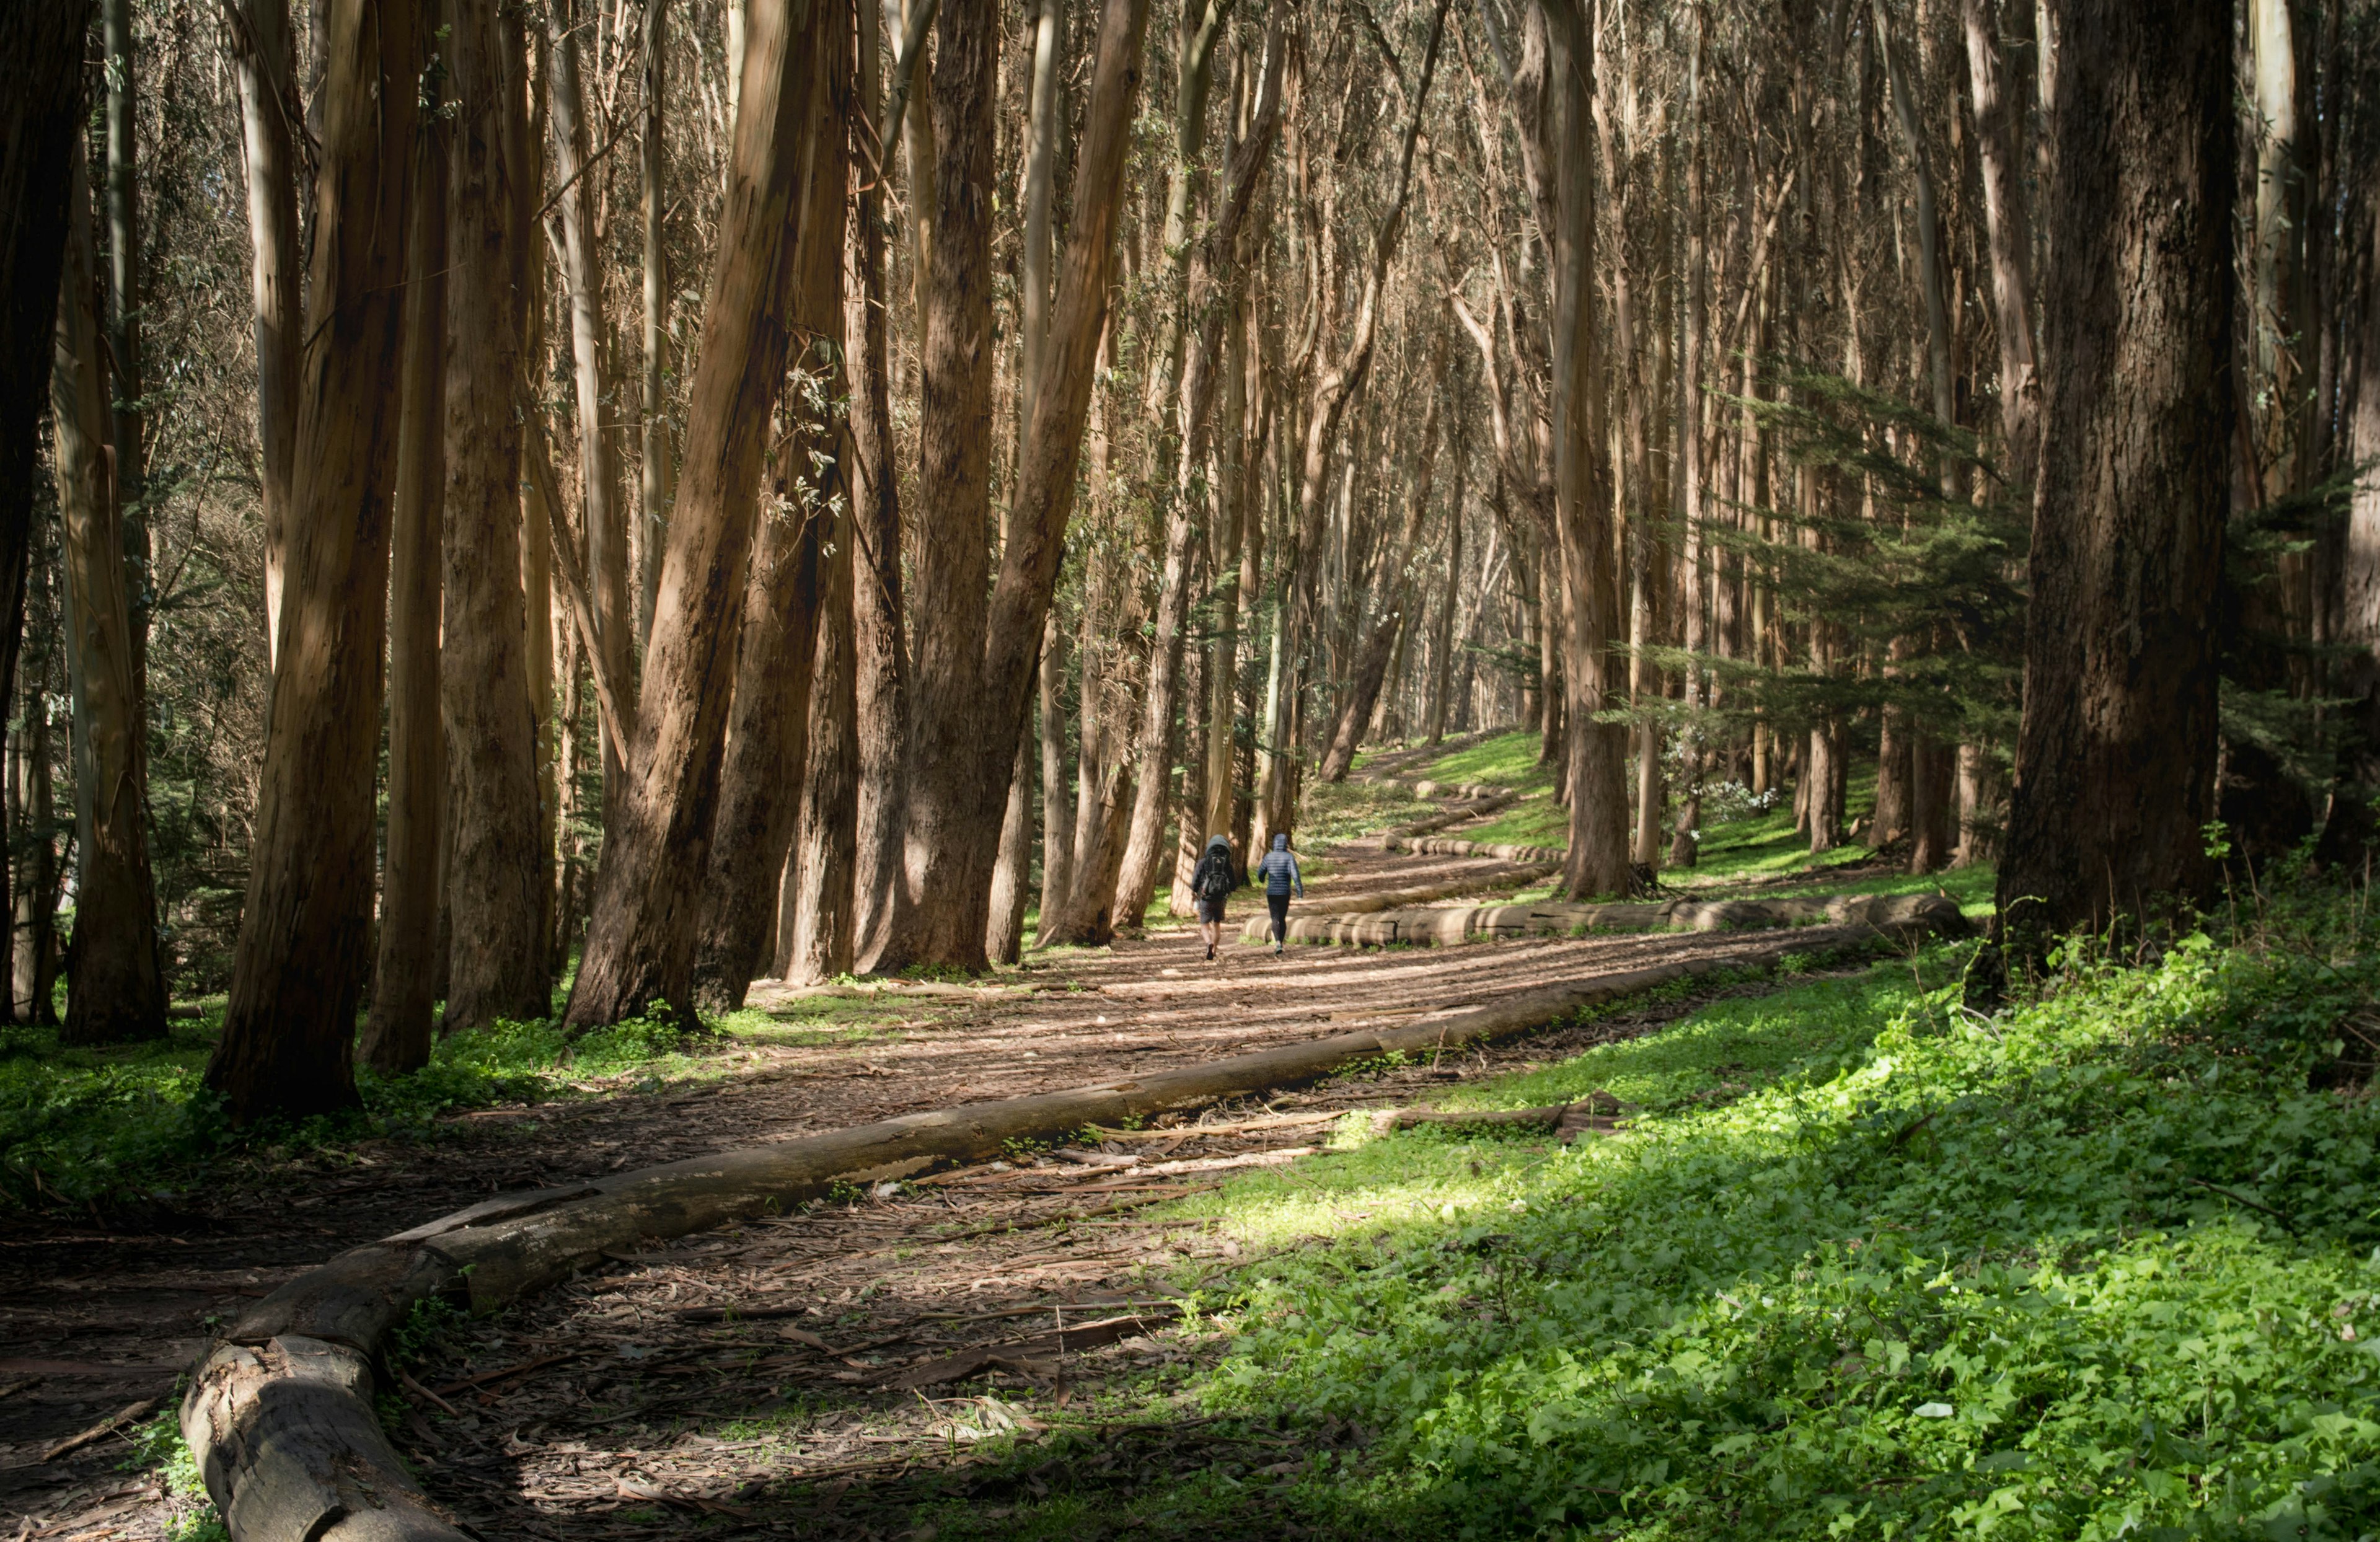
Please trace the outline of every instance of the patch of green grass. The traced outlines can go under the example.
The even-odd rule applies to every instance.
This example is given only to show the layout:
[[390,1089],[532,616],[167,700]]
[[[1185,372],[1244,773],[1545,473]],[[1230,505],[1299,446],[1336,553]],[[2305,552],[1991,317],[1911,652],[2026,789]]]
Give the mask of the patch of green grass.
[[1320,848],[1428,817],[1441,811],[1439,804],[1411,797],[1399,790],[1378,784],[1351,781],[1335,784],[1317,781],[1307,783],[1303,794],[1295,844],[1301,850]]
[[0,1207],[19,1208],[142,1199],[167,1204],[228,1160],[268,1164],[294,1159],[342,1160],[344,1147],[372,1137],[434,1139],[440,1116],[459,1110],[582,1095],[596,1082],[631,1080],[639,1089],[723,1069],[725,1052],[742,1048],[735,1036],[685,1035],[669,1024],[636,1019],[567,1040],[555,1022],[508,1023],[437,1040],[427,1067],[393,1079],[358,1069],[361,1110],[292,1124],[272,1120],[235,1132],[201,1079],[222,1024],[219,1005],[200,1022],[176,1024],[166,1039],[109,1049],[62,1046],[55,1028],[0,1027]]
[[1539,762],[1540,737],[1534,729],[1502,735],[1399,771],[1399,776],[1454,783],[1467,783],[1522,789],[1525,791],[1550,790],[1557,768]]

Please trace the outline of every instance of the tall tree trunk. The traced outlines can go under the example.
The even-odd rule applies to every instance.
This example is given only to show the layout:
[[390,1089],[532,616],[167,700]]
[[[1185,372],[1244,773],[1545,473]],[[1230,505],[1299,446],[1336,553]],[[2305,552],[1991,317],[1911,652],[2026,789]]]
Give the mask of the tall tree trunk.
[[[988,382],[988,274],[962,254],[981,255],[989,210],[944,184],[934,281],[938,298],[928,338],[923,463],[928,548],[919,564],[924,626],[912,722],[907,905],[933,904],[907,938],[906,959],[981,969],[990,875],[1008,780],[1004,755],[983,755],[981,746],[1014,743],[1034,687],[1033,674],[1075,494],[1094,361],[1106,319],[1122,178],[1130,136],[1147,0],[1104,0],[1075,183],[1075,201],[1043,371],[1020,463],[1010,532],[988,613],[965,577],[984,577],[983,487],[959,485],[966,467],[982,462],[980,421]],[[954,28],[947,18],[935,83],[955,77],[945,99],[970,120],[990,114],[997,41],[996,18],[969,18]],[[989,123],[944,126],[954,143],[944,171],[990,163]],[[973,423],[977,446],[948,442]],[[964,212],[968,232],[963,238],[952,222]],[[945,528],[972,510],[972,527]]]
[[281,663],[273,677],[249,876],[224,1029],[206,1075],[237,1123],[273,1111],[298,1118],[354,1104],[351,1051],[356,1005],[365,982],[373,859],[374,767],[379,737],[390,510],[398,423],[405,244],[389,237],[407,227],[419,74],[428,39],[419,10],[407,0],[330,0],[310,288],[321,322],[302,359]]
[[133,0],[100,0],[104,87],[107,340],[113,377],[109,400],[111,463],[119,538],[124,558],[125,620],[130,650],[132,702],[136,717],[145,722],[151,584],[140,319],[142,270],[139,214],[136,114],[137,76],[133,42]]
[[639,170],[642,229],[642,414],[639,478],[640,552],[638,641],[648,641],[656,601],[673,476],[671,438],[665,403],[668,336],[669,273],[664,238],[664,112],[667,80],[667,0],[647,0],[642,42],[643,126]]
[[698,910],[720,782],[720,765],[751,550],[764,436],[751,431],[766,419],[783,375],[788,342],[784,310],[795,253],[800,175],[812,152],[817,51],[829,46],[839,21],[829,6],[798,9],[788,0],[751,0],[727,195],[692,390],[684,468],[670,524],[661,600],[643,671],[627,793],[604,843],[587,945],[565,1019],[574,1031],[637,1015],[663,1002],[690,1017]]
[[146,755],[129,618],[128,579],[107,454],[107,372],[93,306],[97,261],[79,161],[70,193],[70,235],[57,309],[56,356],[52,376],[55,469],[62,524],[64,619],[73,715],[76,820],[76,923],[68,953],[69,1000],[62,1038],[67,1043],[105,1044],[164,1037],[167,1003],[158,949],[156,900],[147,843]]
[[[1433,747],[1442,742],[1449,714],[1456,632],[1454,621],[1463,583],[1463,539],[1464,521],[1462,497],[1459,491],[1452,509],[1448,551],[1446,582],[1432,638],[1427,705],[1422,734],[1426,742]],[[1458,490],[1463,469],[1467,469],[1467,455],[1458,457]]]
[[287,0],[244,0],[231,14],[237,24],[231,30],[240,101],[250,241],[261,516],[264,541],[265,641],[268,668],[277,663],[292,480],[302,316],[295,157],[291,142],[298,111]]
[[[567,301],[577,408],[587,567],[598,629],[597,645],[614,681],[633,679],[628,578],[628,532],[624,500],[617,407],[609,367],[613,339],[605,289],[605,266],[597,245],[595,177],[588,174],[592,149],[580,59],[579,32],[591,23],[584,14],[589,0],[565,0],[552,12],[552,139],[557,179],[565,185],[558,193],[561,269]],[[622,735],[606,740],[603,764],[606,818],[616,812],[625,769],[612,747]]]
[[387,803],[374,989],[360,1049],[361,1061],[384,1075],[414,1071],[430,1060],[434,1007],[432,958],[438,925],[445,768],[442,717],[441,616],[444,474],[448,144],[434,115],[419,141],[406,299],[401,412],[390,557]]
[[[1997,16],[2001,0],[1961,0],[1985,221],[1995,333],[1998,349],[1998,391],[2009,482],[2029,490],[2036,473],[2041,390],[2034,352],[2032,261],[2034,247],[2023,188],[2024,168],[2021,144],[2022,102],[2012,101],[2003,72]],[[2015,16],[2030,7],[2015,0],[2009,14]]]
[[990,962],[1010,965],[1019,963],[1032,849],[1030,817],[1032,801],[1031,722],[1028,718],[1016,747],[990,896],[985,946]]
[[1548,250],[1554,295],[1551,411],[1560,584],[1561,670],[1570,830],[1563,884],[1576,897],[1625,892],[1629,882],[1624,730],[1595,721],[1620,684],[1609,647],[1617,628],[1619,601],[1610,525],[1610,473],[1599,387],[1600,350],[1589,285],[1597,233],[1587,133],[1594,64],[1586,16],[1578,0],[1536,0],[1524,15],[1517,108],[1539,173],[1531,190]]
[[455,103],[448,238],[443,691],[451,774],[453,838],[446,878],[451,935],[444,1030],[453,1032],[549,1016],[551,1002],[540,896],[535,713],[529,691],[522,560],[522,297],[530,258],[516,179],[531,174],[516,157],[526,146],[527,43],[520,18],[476,2],[458,6],[442,54]]
[[[905,870],[895,940],[879,968],[925,962],[982,968],[990,879],[1014,747],[1013,732],[990,742],[978,735],[989,568],[990,374],[992,359],[990,247],[992,209],[979,190],[990,186],[1001,29],[996,0],[955,0],[941,10],[929,93],[939,153],[933,169],[930,268],[919,263],[923,288],[918,440],[917,672],[911,684]],[[999,797],[970,807],[964,795],[977,761],[988,766]]]
[[755,551],[744,614],[697,953],[695,987],[699,1003],[721,1013],[741,1008],[751,980],[777,957],[779,889],[805,797],[822,577],[822,537],[842,492],[831,404],[844,393],[831,340],[843,323],[844,211],[847,189],[844,125],[849,92],[852,42],[846,31],[818,39],[806,143],[809,146],[796,207],[789,326],[806,344],[778,409],[792,440]]
[[[884,236],[880,177],[856,198],[846,235],[848,275],[844,335],[850,385],[847,487],[852,502],[856,565],[853,606],[859,773],[854,872],[854,955],[856,968],[871,968],[892,938],[902,862],[905,805],[906,661],[904,637],[900,510],[890,415]],[[874,123],[880,111],[878,24],[873,6],[859,6],[858,89],[866,122]]]
[[[1262,466],[1270,419],[1267,384],[1257,350],[1248,346],[1255,310],[1245,299],[1231,322],[1230,347],[1226,359],[1226,419],[1232,439],[1223,463],[1224,504],[1214,551],[1217,576],[1232,575],[1230,588],[1217,588],[1218,632],[1208,675],[1209,709],[1203,834],[1232,832],[1237,807],[1238,697],[1241,639],[1252,635],[1263,540]],[[1245,870],[1250,855],[1243,844],[1236,849],[1240,869]]]
[[2048,203],[2053,227],[2045,292],[2058,297],[2045,328],[2043,438],[2031,557],[2024,702],[1998,894],[1999,935],[2022,965],[2069,929],[2151,921],[2165,904],[2203,896],[2211,878],[2202,829],[2214,815],[2217,665],[2212,618],[2229,496],[2226,449],[2237,417],[2229,373],[2235,128],[2229,96],[2231,6],[2201,0],[2148,12],[2115,0],[2050,0],[2060,55],[2049,123],[2057,157]]
[[852,608],[855,565],[848,497],[838,504],[822,564],[808,732],[807,773],[802,785],[799,831],[786,866],[778,917],[778,947],[774,973],[787,984],[817,982],[852,972],[854,965],[854,873],[859,766]]
[[[0,240],[0,690],[17,680],[32,528],[40,419],[50,405],[61,271],[68,226],[70,164],[79,156],[84,43],[91,6],[88,0],[63,0],[55,4],[14,6],[0,11],[0,58],[9,59],[18,84],[0,95],[0,208],[9,212]],[[0,884],[7,879],[7,853],[0,850]],[[45,994],[32,1002],[37,1014],[49,1011]],[[8,717],[9,701],[0,696],[0,721]],[[46,800],[46,760],[38,775]],[[19,880],[22,895],[39,873]],[[19,926],[28,907],[19,900]]]

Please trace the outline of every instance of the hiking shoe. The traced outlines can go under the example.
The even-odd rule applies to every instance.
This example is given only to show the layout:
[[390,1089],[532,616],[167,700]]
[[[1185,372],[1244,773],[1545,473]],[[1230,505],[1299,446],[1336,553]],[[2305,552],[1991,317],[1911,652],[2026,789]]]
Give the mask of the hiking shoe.
[[1212,962],[1217,954],[1214,946],[1208,945],[1206,950],[1206,960]]

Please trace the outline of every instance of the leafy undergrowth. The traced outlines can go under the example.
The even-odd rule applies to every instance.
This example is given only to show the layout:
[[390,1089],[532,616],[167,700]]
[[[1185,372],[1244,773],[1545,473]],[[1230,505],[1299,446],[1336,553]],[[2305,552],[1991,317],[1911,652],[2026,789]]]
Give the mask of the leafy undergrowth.
[[[1673,1030],[1463,1090],[1464,1106],[1532,1106],[1605,1087],[1636,1107],[1624,1133],[1560,1148],[1539,1133],[1452,1126],[1378,1137],[1353,1120],[1328,1154],[1189,1203],[1258,1256],[1209,1299],[1235,1335],[1231,1355],[1195,1388],[1209,1413],[1361,1430],[1369,1446],[1315,1443],[1262,1492],[1268,1524],[1341,1536],[1632,1537],[2365,1537],[2380,1528],[2380,1109],[2348,1075],[2380,1033],[2380,931],[2341,900],[2306,903],[2292,935],[2262,927],[2222,944],[2196,936],[2142,966],[2071,957],[2045,995],[1984,1018],[1959,1006],[1965,946],[1700,1012]],[[1222,1502],[1245,1517],[1255,1494],[1209,1482],[1171,1495],[1135,1496],[1127,1513],[1087,1493],[1059,1494],[974,1535],[1051,1536],[1054,1522],[1194,1534]]]
[[820,998],[775,1013],[744,1012],[710,1026],[718,1031],[689,1036],[666,1024],[636,1019],[567,1041],[555,1022],[509,1023],[437,1040],[430,1065],[407,1076],[384,1077],[358,1069],[361,1111],[296,1123],[267,1122],[244,1131],[232,1130],[201,1077],[222,1025],[220,998],[199,1021],[176,1022],[167,1039],[110,1049],[61,1046],[55,1028],[0,1026],[0,1211],[68,1205],[172,1204],[188,1189],[228,1166],[261,1169],[297,1154],[324,1152],[367,1138],[435,1139],[441,1116],[468,1109],[637,1090],[725,1074],[733,1057],[758,1044],[811,1044],[872,1037],[886,1011],[879,1004]]

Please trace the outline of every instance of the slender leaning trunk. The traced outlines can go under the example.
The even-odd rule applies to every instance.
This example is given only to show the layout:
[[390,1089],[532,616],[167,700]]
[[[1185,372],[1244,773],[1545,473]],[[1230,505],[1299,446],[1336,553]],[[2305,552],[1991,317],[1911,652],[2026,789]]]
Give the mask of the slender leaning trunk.
[[297,120],[294,55],[286,0],[242,0],[232,36],[240,103],[249,230],[262,525],[264,540],[265,640],[268,668],[276,663],[285,565],[302,322],[297,196],[290,125]]
[[808,780],[808,747],[826,528],[842,497],[838,436],[820,407],[844,394],[830,339],[843,324],[844,212],[846,190],[844,125],[850,80],[850,38],[832,22],[849,11],[837,7],[808,64],[815,71],[799,198],[789,320],[794,335],[812,340],[795,361],[779,413],[793,431],[778,492],[763,519],[747,592],[697,961],[696,990],[702,1003],[719,1012],[740,1008],[751,979],[776,959],[778,893]]
[[788,343],[785,311],[797,232],[800,181],[818,118],[812,109],[817,56],[838,24],[831,7],[791,0],[756,0],[749,6],[729,183],[691,396],[685,458],[641,686],[626,793],[602,852],[586,950],[565,1019],[574,1031],[637,1015],[660,1004],[690,1017],[699,907],[720,783],[721,762],[755,526],[763,436],[750,431],[766,419],[784,372]]
[[321,165],[316,184],[310,289],[321,322],[301,367],[281,662],[273,679],[249,882],[224,1029],[206,1075],[235,1121],[328,1111],[355,1102],[351,1053],[356,1007],[366,979],[390,510],[399,419],[404,242],[390,237],[407,227],[419,73],[428,38],[421,13],[409,0],[331,0],[325,14]]
[[775,974],[787,984],[826,980],[853,971],[854,872],[859,766],[852,605],[855,564],[847,503],[827,533],[820,577],[813,686],[810,693],[807,776],[803,779],[798,832],[786,864],[777,918]]

